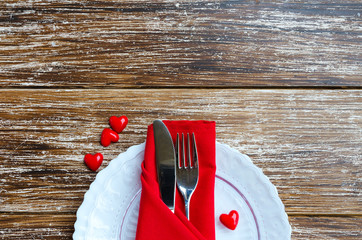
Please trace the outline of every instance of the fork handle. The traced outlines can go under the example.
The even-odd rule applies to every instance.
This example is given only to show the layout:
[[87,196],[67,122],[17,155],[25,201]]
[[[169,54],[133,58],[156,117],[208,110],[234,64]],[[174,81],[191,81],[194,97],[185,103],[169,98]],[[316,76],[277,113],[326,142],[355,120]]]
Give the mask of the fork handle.
[[185,206],[185,214],[188,220],[190,220],[189,212],[189,208],[190,204],[188,203],[190,203],[189,199],[191,198],[186,199],[184,200]]
[[188,220],[190,220],[189,211],[190,204],[190,200],[192,195],[192,191],[189,191],[185,189],[180,188],[177,184],[177,186],[178,188],[184,201],[185,210],[185,214]]
[[189,191],[185,190],[187,191],[181,191],[184,201],[185,209],[185,214],[188,220],[190,220],[189,210],[190,206],[190,200],[192,196],[193,191]]

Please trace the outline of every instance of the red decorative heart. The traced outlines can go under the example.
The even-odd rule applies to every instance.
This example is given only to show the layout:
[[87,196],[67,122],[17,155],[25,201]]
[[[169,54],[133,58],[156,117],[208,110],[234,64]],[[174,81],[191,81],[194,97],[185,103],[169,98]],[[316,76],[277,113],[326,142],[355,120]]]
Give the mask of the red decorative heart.
[[120,133],[122,132],[128,123],[128,118],[125,116],[118,117],[114,116],[112,116],[111,118],[110,116],[109,123],[110,125],[115,132]]
[[102,131],[101,138],[101,144],[105,147],[109,146],[111,142],[117,142],[119,139],[119,135],[114,131],[108,128],[106,128]]
[[97,153],[94,155],[90,154],[86,154],[84,157],[84,161],[85,163],[88,167],[90,169],[93,171],[95,171],[99,168],[102,163],[103,159],[103,155],[101,153]]
[[235,210],[231,210],[229,214],[221,214],[219,218],[222,223],[228,228],[232,230],[235,230],[237,226],[239,219],[239,215],[237,211]]

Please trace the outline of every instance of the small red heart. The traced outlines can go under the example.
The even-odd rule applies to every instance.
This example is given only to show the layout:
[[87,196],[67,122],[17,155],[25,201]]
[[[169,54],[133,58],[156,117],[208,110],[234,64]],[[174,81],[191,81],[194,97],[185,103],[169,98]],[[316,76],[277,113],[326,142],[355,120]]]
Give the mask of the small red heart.
[[103,155],[101,153],[97,153],[94,155],[90,154],[86,154],[84,157],[84,161],[85,163],[88,167],[90,169],[93,171],[95,171],[99,168],[102,163],[103,159]]
[[102,131],[101,138],[101,144],[105,147],[109,146],[111,142],[117,142],[119,139],[119,135],[114,131],[108,128],[106,128]]
[[235,210],[231,210],[229,214],[221,214],[219,219],[226,227],[232,230],[235,230],[237,226],[239,219],[239,215],[237,211]]
[[122,132],[128,123],[128,118],[125,116],[117,117],[115,116],[111,116],[109,120],[109,123],[112,128],[115,132],[120,133]]

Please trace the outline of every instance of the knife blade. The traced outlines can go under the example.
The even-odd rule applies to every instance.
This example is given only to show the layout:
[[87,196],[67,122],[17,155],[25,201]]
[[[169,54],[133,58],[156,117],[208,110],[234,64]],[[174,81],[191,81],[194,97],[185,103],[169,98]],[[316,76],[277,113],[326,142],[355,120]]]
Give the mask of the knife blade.
[[159,185],[162,201],[173,211],[174,207],[175,189],[175,152],[173,142],[170,134],[165,124],[160,120],[155,120],[153,123],[154,136],[155,144],[156,166]]

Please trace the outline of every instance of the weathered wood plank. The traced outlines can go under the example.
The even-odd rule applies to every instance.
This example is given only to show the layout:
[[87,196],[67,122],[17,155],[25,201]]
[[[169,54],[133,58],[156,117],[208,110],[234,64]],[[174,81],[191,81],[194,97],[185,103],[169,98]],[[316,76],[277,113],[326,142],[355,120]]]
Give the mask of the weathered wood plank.
[[322,216],[304,217],[290,216],[289,220],[292,226],[292,239],[351,239],[357,240],[362,238],[362,217],[336,217]]
[[[360,199],[361,194],[362,112],[362,90],[204,90],[200,89],[138,90],[42,90],[0,90],[0,167],[1,211],[7,212],[50,211],[75,212],[81,203],[84,194],[95,176],[82,164],[84,153],[102,152],[106,158],[101,169],[107,166],[110,160],[131,146],[145,141],[146,127],[155,119],[208,119],[217,121],[217,141],[223,142],[252,157],[255,164],[263,169],[265,173],[277,187],[288,214],[361,214]],[[99,143],[99,137],[110,116],[126,114],[129,118],[129,125],[121,135],[119,142],[104,149]]]
[[64,213],[66,214],[61,213],[53,212],[55,213],[41,214],[32,213],[26,214],[12,214],[0,213],[0,239],[70,239],[74,231],[74,225],[76,218],[75,214]]
[[5,0],[0,3],[0,87],[33,87],[110,88],[164,86],[236,86],[240,87],[255,86],[362,86],[362,47],[361,42],[362,28],[362,6],[360,1],[257,1],[159,1],[151,3],[147,1],[94,1],[90,0],[82,1],[75,0],[63,1],[17,1]]
[[[0,238],[5,239],[69,239],[75,230],[73,226],[76,219],[75,213],[73,214],[62,214],[56,213],[42,215],[30,213],[25,215],[23,214],[13,214],[9,215],[5,214],[0,214]],[[335,217],[331,216],[323,217],[308,216],[304,217],[290,216],[289,220],[292,226],[292,239],[336,239],[359,240],[362,236],[362,217]]]

